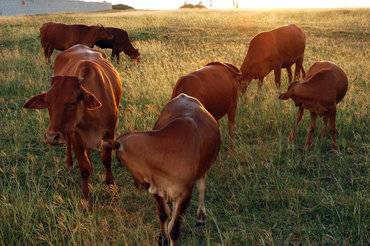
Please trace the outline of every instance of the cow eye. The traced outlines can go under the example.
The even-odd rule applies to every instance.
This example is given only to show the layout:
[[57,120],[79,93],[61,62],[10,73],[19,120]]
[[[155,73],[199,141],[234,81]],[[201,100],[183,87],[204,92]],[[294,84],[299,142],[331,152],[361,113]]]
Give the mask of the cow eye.
[[69,105],[73,106],[76,106],[78,104],[74,102]]

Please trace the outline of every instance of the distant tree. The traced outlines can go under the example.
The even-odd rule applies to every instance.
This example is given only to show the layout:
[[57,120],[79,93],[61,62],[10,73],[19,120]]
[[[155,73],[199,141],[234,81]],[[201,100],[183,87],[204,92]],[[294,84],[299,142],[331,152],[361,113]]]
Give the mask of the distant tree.
[[185,4],[178,9],[207,9],[206,7],[200,4],[195,5],[191,4]]
[[135,9],[132,7],[127,5],[121,4],[115,4],[117,5],[112,5],[112,9],[126,10]]

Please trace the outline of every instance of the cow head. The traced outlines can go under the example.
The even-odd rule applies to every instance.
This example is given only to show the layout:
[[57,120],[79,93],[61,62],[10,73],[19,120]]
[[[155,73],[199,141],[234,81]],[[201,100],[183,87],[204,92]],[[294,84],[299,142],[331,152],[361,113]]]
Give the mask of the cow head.
[[251,82],[253,78],[251,75],[243,73],[241,79],[240,88],[243,94],[244,93],[245,93],[247,88]]
[[140,61],[140,56],[139,49],[133,49],[129,55],[129,56],[137,65]]
[[85,110],[94,110],[101,107],[100,101],[90,92],[83,87],[81,83],[84,78],[80,78],[68,76],[56,76],[51,78],[51,88],[48,92],[37,95],[28,100],[23,107],[31,109],[42,109],[47,108],[49,112],[50,122],[47,130],[44,136],[44,141],[49,144],[54,145],[66,143],[69,136],[73,133],[84,115]]
[[99,24],[97,24],[96,29],[97,27],[96,32],[96,37],[97,41],[102,40],[111,40],[115,37],[106,29],[105,29],[103,25]]

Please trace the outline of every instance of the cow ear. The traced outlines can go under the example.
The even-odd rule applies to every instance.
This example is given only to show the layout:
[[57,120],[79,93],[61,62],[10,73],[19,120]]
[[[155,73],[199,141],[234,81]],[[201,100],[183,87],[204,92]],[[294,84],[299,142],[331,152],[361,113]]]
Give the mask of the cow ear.
[[99,23],[99,24],[96,25],[99,27],[103,27],[103,25]]
[[282,100],[287,100],[291,97],[287,94],[289,93],[282,93],[281,95],[280,93],[279,99]]
[[24,108],[33,109],[43,109],[47,108],[47,103],[45,101],[45,97],[46,93],[42,93],[42,94],[37,95],[33,97],[28,100],[27,101],[23,106]]
[[83,99],[84,103],[86,106],[88,110],[93,110],[98,109],[102,106],[101,102],[91,93],[87,92],[83,94]]

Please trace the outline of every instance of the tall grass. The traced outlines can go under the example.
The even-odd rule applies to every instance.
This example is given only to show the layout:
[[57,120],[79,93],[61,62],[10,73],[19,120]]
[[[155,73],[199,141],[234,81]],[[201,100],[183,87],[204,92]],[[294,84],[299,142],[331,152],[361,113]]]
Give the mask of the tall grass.
[[[104,169],[97,152],[93,153],[94,173],[90,183],[95,210],[89,214],[80,204],[81,183],[77,165],[70,169],[64,166],[64,147],[49,147],[41,140],[48,123],[48,113],[44,110],[27,111],[21,107],[26,99],[50,88],[51,69],[45,63],[40,48],[39,29],[43,23],[50,21],[119,27],[127,30],[142,56],[142,62],[137,67],[124,54],[120,65],[114,64],[122,80],[123,92],[119,113],[118,134],[131,130],[150,130],[163,107],[168,102],[173,87],[179,77],[201,67],[210,61],[217,60],[228,62],[240,67],[251,39],[259,32],[268,30],[280,25],[296,22],[308,36],[304,64],[306,70],[317,60],[330,60],[344,69],[349,79],[349,89],[344,99],[338,106],[337,122],[339,153],[332,152],[330,138],[320,140],[316,132],[311,152],[303,152],[309,121],[307,112],[298,128],[295,144],[288,144],[286,140],[295,119],[296,109],[291,101],[285,102],[278,101],[272,73],[265,79],[261,100],[253,102],[257,84],[254,80],[238,104],[235,156],[230,160],[226,159],[229,140],[226,119],[220,120],[223,143],[218,159],[208,174],[206,197],[208,219],[206,227],[196,228],[197,191],[195,190],[188,210],[180,239],[182,245],[369,245],[369,104],[369,93],[370,9],[337,9],[333,10],[270,10],[134,11],[44,15],[0,18],[0,140],[0,245],[155,245],[159,227],[154,200],[147,192],[137,191],[130,175],[117,161],[113,161],[113,171],[119,191],[116,195],[106,191],[104,183]],[[287,87],[287,74],[283,71],[283,90]],[[322,124],[319,119],[318,133]]]

